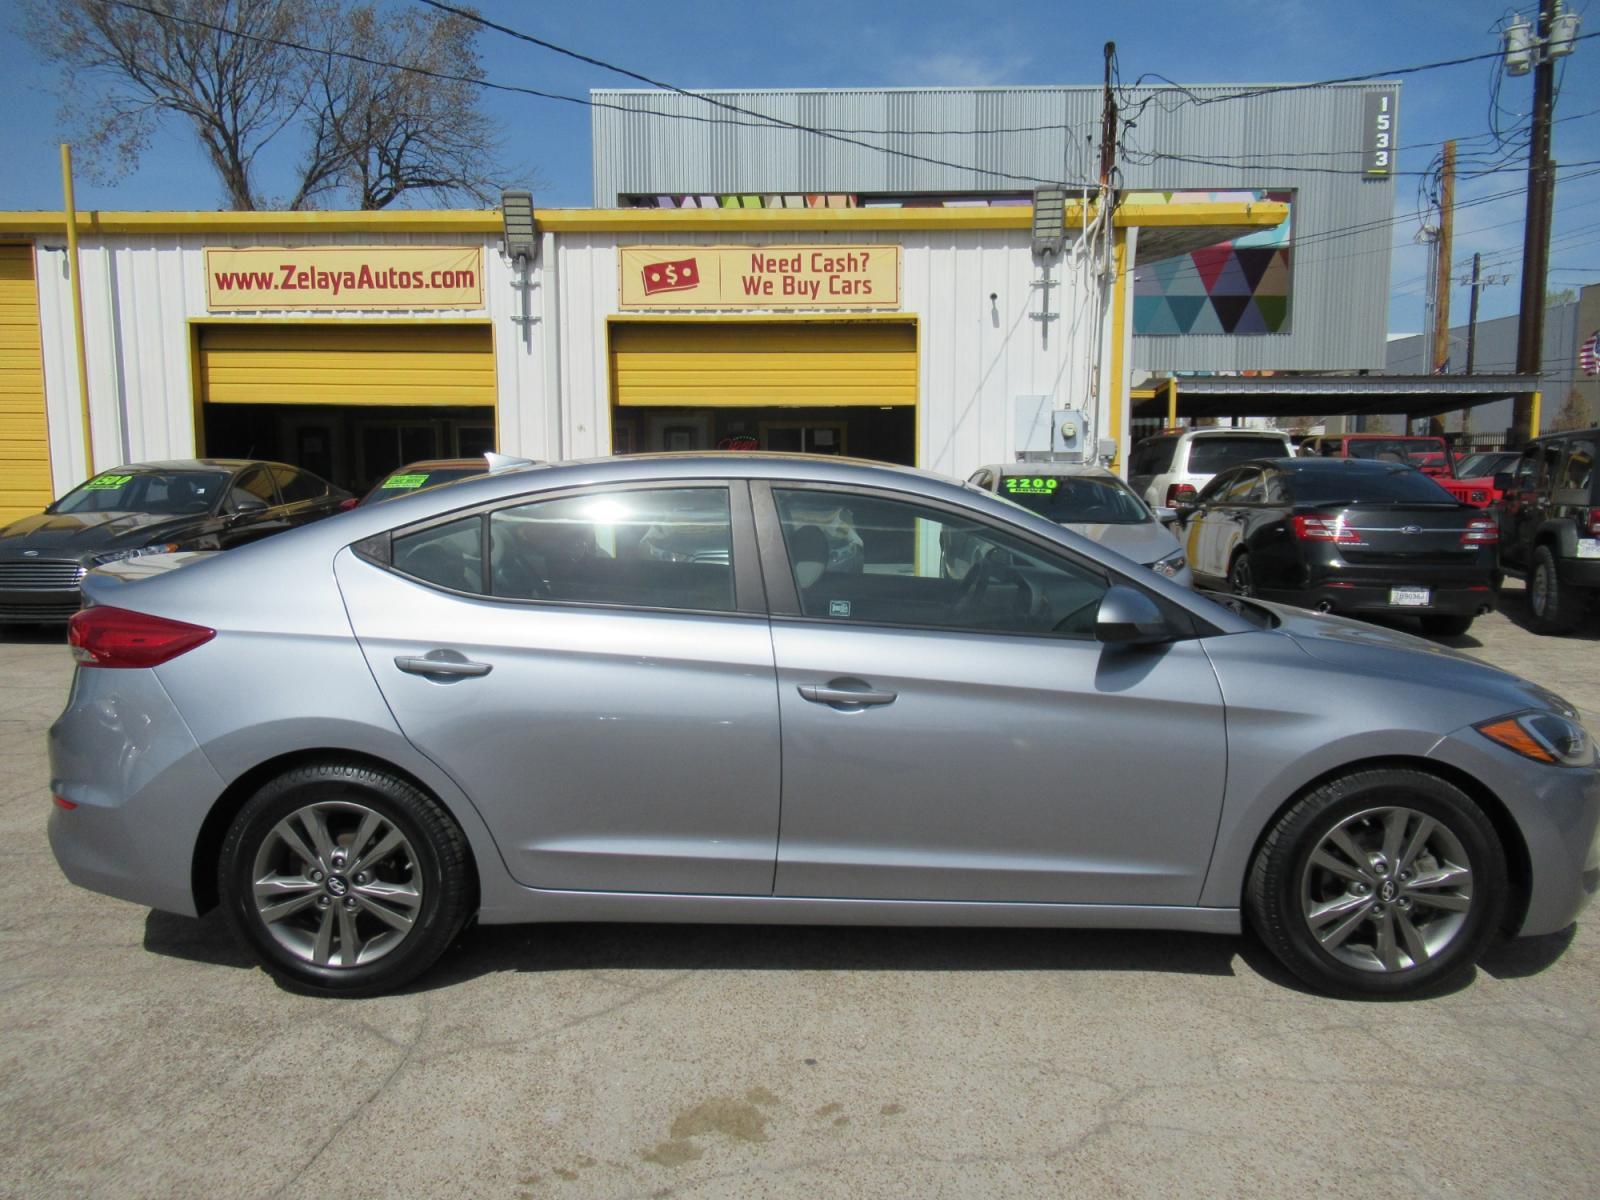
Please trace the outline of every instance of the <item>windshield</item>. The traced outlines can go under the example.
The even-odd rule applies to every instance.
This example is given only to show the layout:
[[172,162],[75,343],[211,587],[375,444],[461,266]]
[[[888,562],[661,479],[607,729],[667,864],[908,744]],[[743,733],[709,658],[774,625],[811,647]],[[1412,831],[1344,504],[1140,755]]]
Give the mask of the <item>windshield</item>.
[[1140,524],[1154,519],[1148,509],[1118,478],[1099,476],[1034,476],[1004,476],[1000,483],[1000,494],[1037,514],[1057,523],[1109,524]]
[[1256,436],[1218,436],[1193,439],[1189,449],[1187,471],[1191,474],[1214,474],[1232,466],[1257,458],[1287,457],[1289,453],[1282,439]]
[[471,467],[434,468],[424,471],[408,471],[404,469],[387,477],[361,499],[359,506],[364,506],[446,483],[484,473],[485,467],[475,465]]
[[1518,456],[1514,453],[1493,452],[1482,452],[1469,455],[1457,465],[1456,472],[1459,478],[1472,478],[1510,471]]
[[1440,439],[1428,437],[1407,438],[1398,437],[1367,440],[1350,439],[1347,444],[1348,457],[1402,463],[1417,467],[1427,466],[1437,468],[1447,464],[1445,443]]
[[1288,478],[1295,503],[1309,505],[1401,503],[1457,505],[1459,501],[1432,479],[1406,466],[1396,466],[1389,470],[1337,470],[1296,472]]
[[57,502],[52,511],[59,513],[127,512],[160,515],[180,515],[203,514],[211,510],[216,499],[225,488],[230,475],[217,471],[120,471],[101,474],[90,479]]

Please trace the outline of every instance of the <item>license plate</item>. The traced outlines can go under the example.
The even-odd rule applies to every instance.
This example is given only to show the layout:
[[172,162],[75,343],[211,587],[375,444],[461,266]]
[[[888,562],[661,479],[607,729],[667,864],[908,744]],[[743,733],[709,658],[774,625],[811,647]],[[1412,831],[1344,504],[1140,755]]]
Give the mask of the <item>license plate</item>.
[[1600,538],[1579,538],[1577,544],[1577,557],[1588,559],[1600,559]]
[[1389,603],[1394,606],[1428,606],[1431,601],[1431,592],[1429,588],[1421,587],[1397,587],[1391,589],[1389,595]]

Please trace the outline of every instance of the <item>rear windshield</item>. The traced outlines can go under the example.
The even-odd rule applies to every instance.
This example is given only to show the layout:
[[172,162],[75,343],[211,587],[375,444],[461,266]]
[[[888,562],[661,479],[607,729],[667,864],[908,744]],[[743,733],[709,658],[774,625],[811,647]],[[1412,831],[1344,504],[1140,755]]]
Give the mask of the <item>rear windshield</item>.
[[1257,458],[1283,457],[1287,455],[1283,441],[1274,438],[1225,436],[1217,437],[1195,438],[1190,444],[1187,471],[1193,474],[1214,474],[1229,467]]
[[1358,470],[1340,470],[1295,472],[1287,476],[1293,501],[1300,504],[1319,505],[1342,503],[1361,504],[1394,503],[1443,504],[1454,506],[1459,502],[1431,478],[1409,467],[1398,466],[1386,471]]
[[55,504],[53,511],[59,513],[128,512],[161,515],[203,514],[209,511],[229,480],[228,473],[209,471],[112,471],[95,476],[69,493]]
[[1154,519],[1140,500],[1117,478],[1091,476],[1034,476],[1003,476],[999,489],[1001,495],[1055,523],[1138,524]]
[[447,468],[413,472],[400,471],[387,477],[361,499],[360,507],[423,489],[484,473],[485,468],[475,466],[468,468]]
[[1356,458],[1402,463],[1421,467],[1425,464],[1435,466],[1443,464],[1445,460],[1445,443],[1435,438],[1397,438],[1365,440],[1351,439],[1347,445],[1347,456]]

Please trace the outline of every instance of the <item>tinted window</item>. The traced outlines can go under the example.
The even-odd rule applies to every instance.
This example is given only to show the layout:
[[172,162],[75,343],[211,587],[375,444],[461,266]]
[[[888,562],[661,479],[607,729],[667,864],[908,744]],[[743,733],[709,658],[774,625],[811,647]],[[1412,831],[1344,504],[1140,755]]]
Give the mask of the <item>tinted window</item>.
[[735,608],[729,500],[726,488],[695,487],[597,492],[536,502],[494,512],[490,518],[491,592],[495,597],[709,611],[731,611]]
[[1399,463],[1420,467],[1424,465],[1437,467],[1445,463],[1445,444],[1438,438],[1412,438],[1397,437],[1376,439],[1354,439],[1349,442],[1348,457]]
[[1260,503],[1265,497],[1263,474],[1257,470],[1244,470],[1236,476],[1231,476],[1229,484],[1219,497],[1220,502],[1226,504]]
[[1164,473],[1169,469],[1177,439],[1173,437],[1144,441],[1135,448],[1130,459],[1129,474],[1149,476]]
[[271,469],[284,504],[290,504],[323,498],[328,494],[328,485],[317,477],[291,467],[278,466]]
[[1248,472],[1229,471],[1215,475],[1199,492],[1196,499],[1197,504],[1214,503],[1240,480],[1248,476]]
[[424,581],[460,591],[483,593],[482,534],[482,518],[474,516],[414,533],[396,536],[393,541],[392,560],[395,569]]
[[228,479],[226,474],[218,472],[120,472],[112,471],[95,476],[69,493],[56,503],[54,511],[64,513],[109,512],[136,512],[163,515],[202,514],[209,511]]
[[1560,478],[1559,471],[1560,461],[1563,455],[1564,443],[1559,441],[1544,444],[1542,450],[1542,462],[1539,474],[1541,485],[1551,485]]
[[238,512],[241,501],[247,496],[256,498],[269,507],[275,506],[278,502],[275,489],[267,469],[258,467],[249,469],[238,478],[230,490],[228,502],[230,507]]
[[1540,461],[1540,450],[1539,446],[1533,446],[1524,451],[1515,468],[1515,481],[1518,486],[1525,487],[1533,487],[1538,478]]
[[1193,439],[1189,448],[1187,471],[1196,474],[1210,474],[1251,459],[1286,456],[1282,441],[1257,437],[1241,437],[1219,436]]
[[1286,476],[1295,503],[1315,505],[1342,503],[1383,503],[1394,502],[1455,505],[1459,502],[1431,478],[1409,467],[1397,466],[1387,471],[1361,470],[1335,470],[1296,472]]
[[1058,523],[1140,524],[1153,519],[1147,508],[1118,478],[1107,476],[1006,475],[1002,478],[999,489],[1001,495],[1038,514]]
[[841,621],[1092,638],[1096,613],[1108,583],[1098,572],[1036,549],[988,525],[909,502],[855,494],[774,489],[786,550],[803,615]]

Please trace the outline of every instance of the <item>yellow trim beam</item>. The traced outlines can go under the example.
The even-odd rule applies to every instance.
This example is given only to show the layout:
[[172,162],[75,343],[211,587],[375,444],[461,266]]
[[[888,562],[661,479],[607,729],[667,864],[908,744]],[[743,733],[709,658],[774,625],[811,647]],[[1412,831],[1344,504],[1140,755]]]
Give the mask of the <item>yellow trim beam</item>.
[[[951,208],[765,209],[539,209],[535,215],[539,228],[556,233],[632,233],[668,236],[689,232],[906,231],[1027,229],[1032,225],[1031,205]],[[374,211],[370,212],[166,212],[78,211],[76,223],[81,236],[174,234],[412,234],[483,235],[500,233],[502,222],[499,210]],[[1116,227],[1236,226],[1271,229],[1289,216],[1286,204],[1264,203],[1122,204],[1114,214]],[[0,212],[0,234],[62,234],[68,224],[62,212]],[[1084,222],[1079,204],[1068,204],[1065,219],[1069,229]]]

